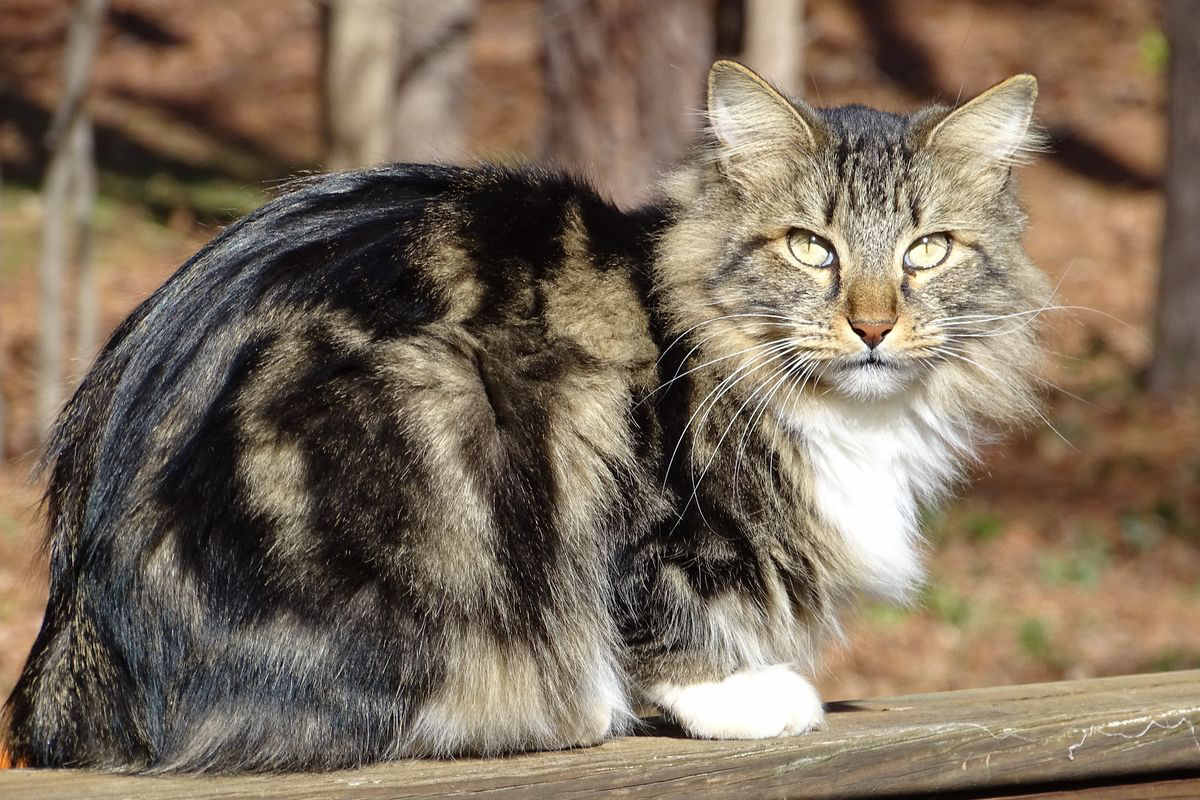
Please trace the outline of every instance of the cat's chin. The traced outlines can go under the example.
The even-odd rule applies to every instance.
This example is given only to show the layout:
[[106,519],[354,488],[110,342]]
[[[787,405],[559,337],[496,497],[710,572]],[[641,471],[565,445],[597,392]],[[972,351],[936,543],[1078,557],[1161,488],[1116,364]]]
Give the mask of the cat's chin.
[[915,376],[914,370],[898,362],[858,361],[841,367],[832,371],[824,379],[835,391],[849,398],[866,401],[883,399],[899,394],[911,387]]

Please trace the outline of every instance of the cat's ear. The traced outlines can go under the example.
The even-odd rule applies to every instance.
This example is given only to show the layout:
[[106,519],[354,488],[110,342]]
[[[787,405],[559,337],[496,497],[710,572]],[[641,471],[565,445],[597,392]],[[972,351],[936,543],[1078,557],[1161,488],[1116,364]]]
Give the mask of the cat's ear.
[[709,71],[707,103],[709,124],[717,142],[716,154],[723,166],[737,174],[752,171],[766,159],[797,149],[812,150],[820,137],[818,115],[803,103],[790,101],[749,68],[729,60],[718,60]]
[[949,112],[930,132],[926,140],[927,146],[952,154],[1005,167],[1026,162],[1032,154],[1045,149],[1045,136],[1033,121],[1033,110],[1037,95],[1037,81],[1033,75],[1020,74],[999,83],[963,105]]

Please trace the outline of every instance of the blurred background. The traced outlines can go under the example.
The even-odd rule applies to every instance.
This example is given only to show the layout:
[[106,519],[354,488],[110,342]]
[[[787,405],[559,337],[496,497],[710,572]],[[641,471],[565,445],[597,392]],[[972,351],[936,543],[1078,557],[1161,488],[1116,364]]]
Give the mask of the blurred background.
[[892,110],[965,99],[1013,73],[1032,72],[1040,79],[1039,112],[1054,149],[1019,175],[1031,220],[1026,246],[1057,287],[1061,310],[1049,311],[1051,355],[1045,370],[1046,421],[990,449],[961,498],[929,518],[930,579],[918,605],[904,609],[870,604],[847,625],[847,643],[831,648],[819,683],[830,698],[1200,667],[1200,116],[1200,15],[1191,0],[660,0],[274,0],[262,4],[236,0],[0,0],[0,696],[9,691],[40,623],[46,587],[37,486],[29,480],[43,431],[112,328],[219,228],[261,204],[290,176],[392,160],[554,162],[584,174],[625,207],[651,196],[655,174],[679,155],[698,125],[706,67],[715,56],[738,57],[816,106],[860,102]]

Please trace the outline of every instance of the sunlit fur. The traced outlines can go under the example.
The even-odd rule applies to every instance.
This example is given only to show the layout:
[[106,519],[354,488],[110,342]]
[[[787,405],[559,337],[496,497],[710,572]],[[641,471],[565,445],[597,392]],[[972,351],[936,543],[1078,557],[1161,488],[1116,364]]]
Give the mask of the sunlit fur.
[[[660,202],[623,213],[574,179],[530,169],[394,166],[309,181],[225,231],[182,268],[118,328],[60,418],[48,451],[51,587],[44,625],[4,714],[10,728],[0,762],[152,772],[329,769],[403,757],[484,754],[588,745],[631,729],[636,705],[651,702],[697,737],[797,735],[822,723],[820,702],[807,679],[848,601],[865,592],[904,601],[920,580],[919,510],[945,495],[982,440],[1035,414],[1036,323],[1049,293],[1024,253],[1011,164],[1032,145],[1033,78],[1020,75],[959,109],[929,108],[904,116],[854,106],[821,110],[787,101],[746,69],[720,61],[710,76],[710,127],[689,157],[665,179]],[[786,234],[795,227],[821,235],[838,253],[830,268],[807,267],[789,254]],[[949,233],[952,253],[939,267],[905,272],[902,254],[922,234]]]

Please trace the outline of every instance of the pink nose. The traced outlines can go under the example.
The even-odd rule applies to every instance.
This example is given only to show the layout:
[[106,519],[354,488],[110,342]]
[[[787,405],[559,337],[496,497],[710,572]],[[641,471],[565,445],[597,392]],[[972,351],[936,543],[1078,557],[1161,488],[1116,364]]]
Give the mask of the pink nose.
[[895,321],[877,321],[847,319],[854,332],[872,349],[876,348],[893,328]]

